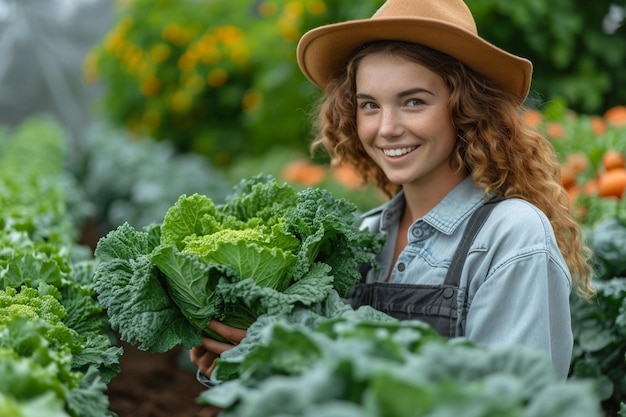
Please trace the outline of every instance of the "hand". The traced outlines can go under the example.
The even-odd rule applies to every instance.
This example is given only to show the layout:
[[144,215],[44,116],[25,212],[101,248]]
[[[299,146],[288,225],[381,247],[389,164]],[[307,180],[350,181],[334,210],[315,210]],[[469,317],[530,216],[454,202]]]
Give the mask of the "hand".
[[216,320],[210,320],[208,327],[229,341],[230,343],[221,342],[208,337],[203,337],[201,345],[193,347],[190,351],[190,360],[205,376],[210,376],[216,365],[216,361],[222,353],[230,349],[241,342],[246,335],[246,330],[235,328],[224,324]]

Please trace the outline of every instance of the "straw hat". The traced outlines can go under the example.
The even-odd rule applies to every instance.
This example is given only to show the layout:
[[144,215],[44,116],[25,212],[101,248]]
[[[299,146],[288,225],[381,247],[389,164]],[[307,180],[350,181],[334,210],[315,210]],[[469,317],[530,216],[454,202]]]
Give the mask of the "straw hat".
[[479,37],[473,16],[463,0],[389,0],[369,19],[355,20],[318,27],[304,34],[298,45],[297,52],[298,64],[308,79],[323,90],[329,81],[341,72],[350,56],[357,48],[366,43],[379,40],[400,40],[424,45],[454,57],[483,76],[496,82],[501,88],[514,94],[523,102],[529,91],[532,73],[532,64],[529,60],[510,54]]

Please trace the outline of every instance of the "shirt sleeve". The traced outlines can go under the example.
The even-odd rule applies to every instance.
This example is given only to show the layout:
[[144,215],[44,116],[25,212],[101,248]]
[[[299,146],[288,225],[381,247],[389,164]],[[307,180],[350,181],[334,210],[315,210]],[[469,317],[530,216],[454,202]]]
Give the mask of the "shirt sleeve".
[[493,273],[482,283],[469,302],[466,324],[466,338],[479,345],[499,346],[518,345],[545,352],[551,358],[556,371],[563,379],[567,377],[571,360],[573,345],[569,299],[570,291],[569,277],[558,262],[552,259],[548,251],[537,250],[522,254],[497,267]]

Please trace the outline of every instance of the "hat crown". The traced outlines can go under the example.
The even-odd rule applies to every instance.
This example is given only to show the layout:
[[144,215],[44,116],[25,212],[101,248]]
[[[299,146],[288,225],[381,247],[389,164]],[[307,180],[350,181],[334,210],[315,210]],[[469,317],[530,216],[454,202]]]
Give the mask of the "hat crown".
[[435,20],[462,28],[477,35],[477,30],[474,18],[471,12],[463,0],[387,0],[376,12],[371,19],[400,17],[401,18],[409,18],[430,19]]

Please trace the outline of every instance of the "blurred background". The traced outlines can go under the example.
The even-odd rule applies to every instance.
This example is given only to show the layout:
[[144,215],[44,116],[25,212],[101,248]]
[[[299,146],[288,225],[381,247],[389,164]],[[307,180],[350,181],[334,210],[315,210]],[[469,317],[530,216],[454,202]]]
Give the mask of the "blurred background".
[[[382,4],[382,0],[347,1],[325,0],[0,0],[0,123],[13,128],[31,117],[47,114],[67,132],[69,166],[94,206],[91,222],[97,224],[100,234],[126,220],[138,227],[157,220],[178,195],[192,191],[206,193],[219,200],[238,179],[263,171],[277,175],[294,184],[322,186],[343,194],[364,211],[381,202],[381,196],[370,187],[359,187],[349,166],[330,170],[322,156],[309,157],[311,112],[320,94],[301,74],[296,64],[295,49],[299,36],[312,27],[341,20],[368,17]],[[468,0],[482,36],[499,46],[534,61],[534,78],[527,106],[543,112],[552,122],[570,111],[580,115],[603,115],[610,109],[626,103],[626,70],[626,34],[624,4],[611,0],[599,0],[591,4],[583,0]]]

